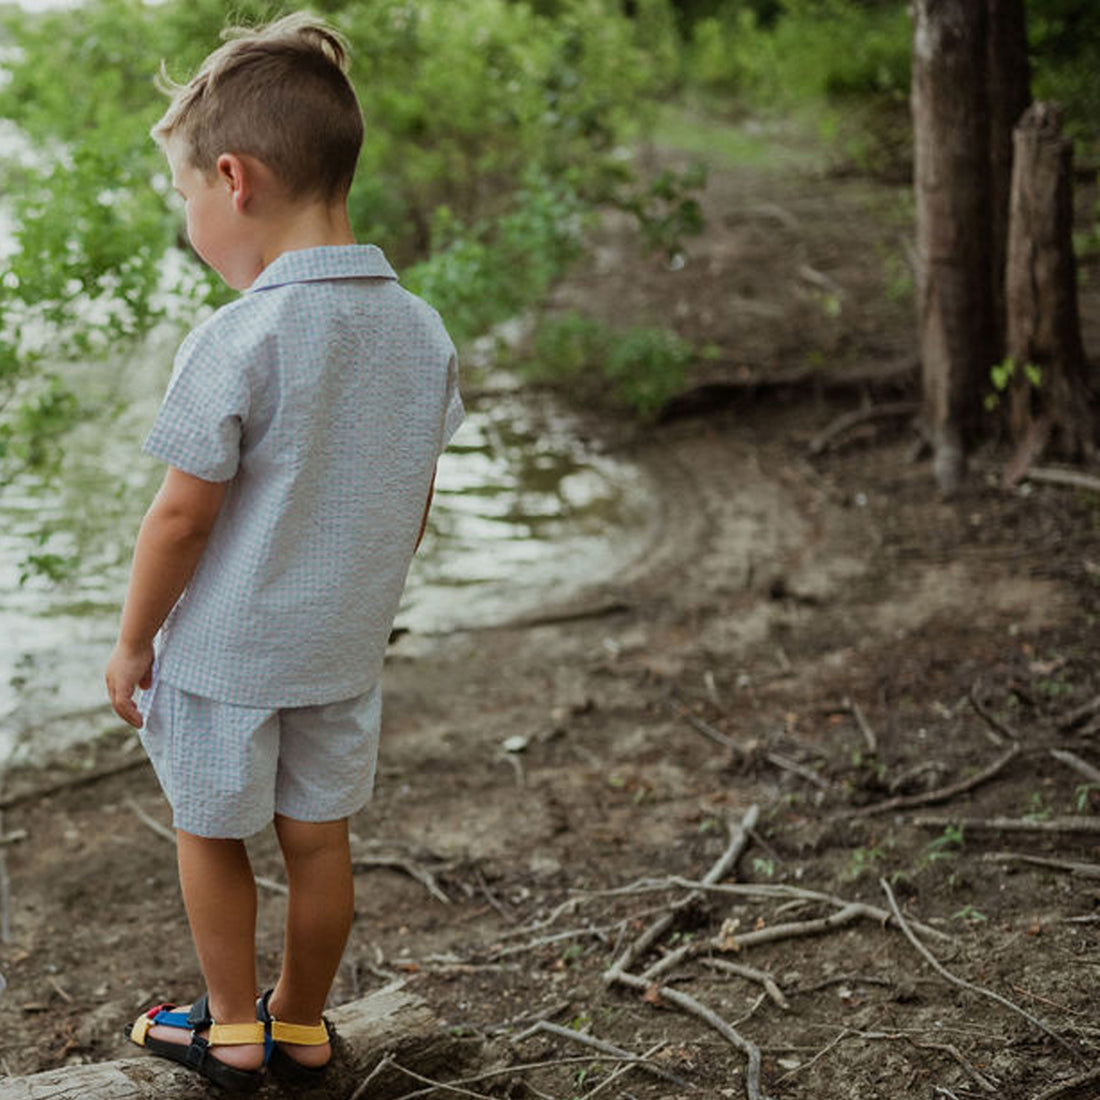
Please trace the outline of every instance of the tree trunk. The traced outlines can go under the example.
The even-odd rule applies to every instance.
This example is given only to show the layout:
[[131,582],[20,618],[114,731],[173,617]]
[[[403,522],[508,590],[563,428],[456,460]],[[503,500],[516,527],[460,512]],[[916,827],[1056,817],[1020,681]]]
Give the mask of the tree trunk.
[[[346,1100],[388,1052],[393,1054],[396,1062],[427,1076],[453,1070],[463,1057],[463,1044],[444,1030],[423,1000],[392,987],[338,1008],[326,1016],[336,1030],[334,1063],[325,1075],[323,1085],[309,1089],[310,1100]],[[218,1090],[210,1088],[204,1078],[174,1063],[145,1053],[134,1057],[110,1062],[74,1066],[24,1077],[0,1079],[0,1100],[208,1100]],[[383,1100],[419,1086],[413,1079],[389,1067],[373,1078],[365,1095],[374,1100]],[[298,1095],[272,1082],[253,1095],[260,1100]]]
[[965,471],[965,449],[978,428],[983,381],[994,362],[996,349],[991,272],[990,125],[986,83],[987,5],[969,0],[915,0],[912,102],[914,125],[918,271],[918,316],[924,395],[924,415],[933,449],[933,468],[942,491],[953,492]]
[[[1095,445],[1095,433],[1078,312],[1075,258],[1072,241],[1073,201],[1072,197],[1073,143],[1061,134],[1061,109],[1054,104],[1036,103],[1028,110],[1015,130],[1006,288],[1008,315],[1007,354],[1015,365],[1012,378],[1010,420],[1014,439],[1021,444],[1050,428],[1053,446],[1063,457],[1077,459],[1091,455]],[[1025,368],[1032,366],[1039,368],[1038,386]]]
[[1013,153],[1013,131],[1031,101],[1025,2],[1021,0],[987,0],[987,91],[990,114],[990,150],[991,272],[995,326],[994,362],[1004,358],[1006,333],[1005,275]]

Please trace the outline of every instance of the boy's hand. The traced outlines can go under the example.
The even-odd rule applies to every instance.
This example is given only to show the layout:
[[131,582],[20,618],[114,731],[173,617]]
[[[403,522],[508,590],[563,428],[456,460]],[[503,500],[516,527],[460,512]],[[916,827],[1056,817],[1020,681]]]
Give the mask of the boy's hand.
[[132,727],[141,728],[144,720],[132,698],[136,688],[148,689],[152,683],[154,652],[152,644],[132,649],[118,644],[107,663],[105,678],[110,701],[116,713]]

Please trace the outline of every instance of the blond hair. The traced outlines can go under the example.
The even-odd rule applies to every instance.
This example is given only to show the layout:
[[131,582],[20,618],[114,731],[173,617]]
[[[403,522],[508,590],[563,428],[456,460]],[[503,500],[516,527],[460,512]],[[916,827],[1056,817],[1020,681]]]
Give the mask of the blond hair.
[[162,148],[172,136],[184,139],[191,165],[209,176],[215,172],[218,157],[225,153],[252,155],[271,169],[292,197],[317,196],[329,201],[344,196],[350,186],[363,137],[363,124],[359,105],[347,75],[347,42],[324,22],[301,12],[257,28],[229,28],[221,33],[226,43],[209,55],[189,82],[177,85],[167,77],[163,63],[158,86],[173,98],[170,106],[150,133]]

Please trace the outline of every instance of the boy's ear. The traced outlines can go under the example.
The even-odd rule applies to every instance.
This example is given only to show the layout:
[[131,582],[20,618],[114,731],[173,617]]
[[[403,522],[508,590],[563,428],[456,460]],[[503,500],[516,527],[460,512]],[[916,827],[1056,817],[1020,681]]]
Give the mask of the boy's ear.
[[235,209],[240,213],[252,198],[253,184],[250,168],[243,159],[231,153],[223,153],[217,158],[216,167],[220,183],[228,186]]

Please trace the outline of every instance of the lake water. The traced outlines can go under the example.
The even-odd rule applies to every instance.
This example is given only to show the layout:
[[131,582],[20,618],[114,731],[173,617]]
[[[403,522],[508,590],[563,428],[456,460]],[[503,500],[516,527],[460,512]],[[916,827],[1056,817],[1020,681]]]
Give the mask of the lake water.
[[[23,482],[0,493],[0,760],[34,758],[119,725],[105,703],[101,672],[112,645],[138,523],[163,474],[163,466],[141,454],[140,445],[164,389],[178,332],[165,330],[122,359],[71,366],[83,396],[99,410],[122,409],[85,423],[66,443],[64,474],[52,488]],[[441,460],[430,527],[412,571],[397,624],[420,636],[492,624],[529,613],[611,577],[640,555],[651,538],[656,518],[644,475],[630,464],[600,453],[580,440],[572,418],[545,399],[504,388],[469,404],[468,419]],[[43,553],[75,558],[79,566],[62,584],[23,575],[28,556]]]

